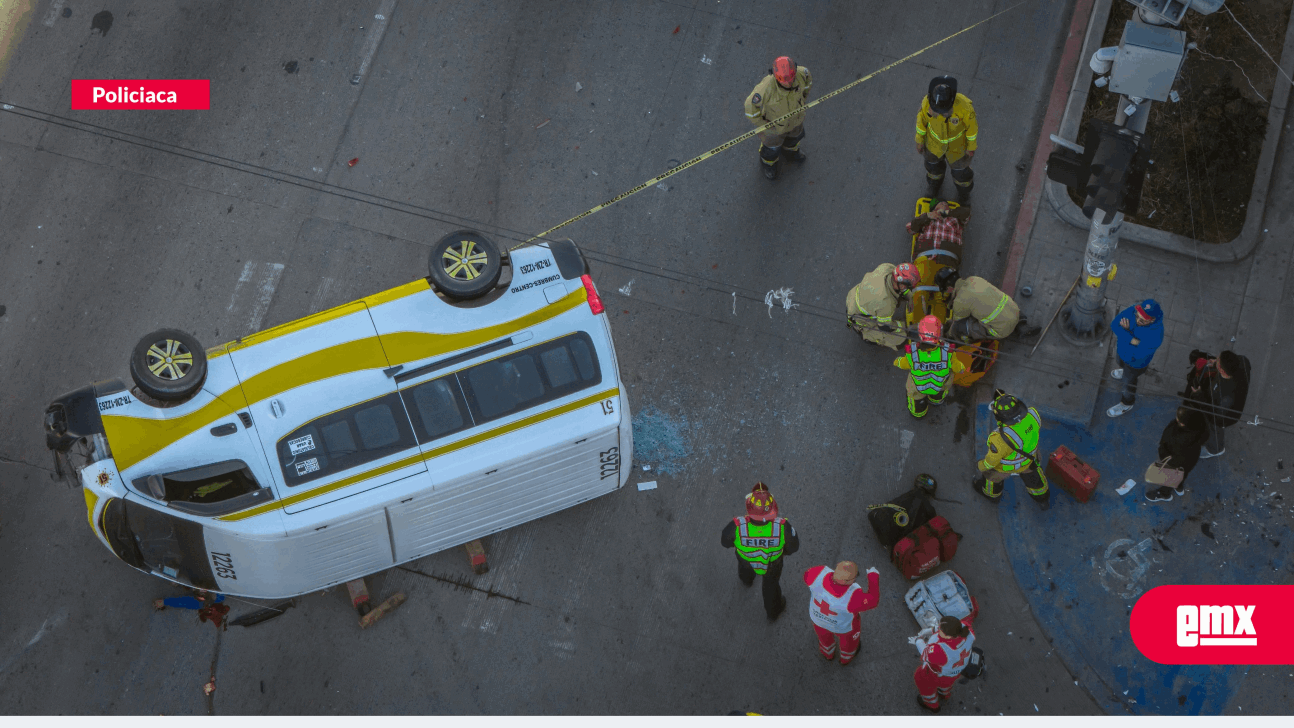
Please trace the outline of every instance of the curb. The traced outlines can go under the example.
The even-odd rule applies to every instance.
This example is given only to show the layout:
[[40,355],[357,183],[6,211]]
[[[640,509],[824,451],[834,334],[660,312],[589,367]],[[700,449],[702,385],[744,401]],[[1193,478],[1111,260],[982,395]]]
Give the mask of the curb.
[[[1268,123],[1254,178],[1254,187],[1247,205],[1245,222],[1239,235],[1230,242],[1221,244],[1202,244],[1191,238],[1132,223],[1124,223],[1118,239],[1205,262],[1228,263],[1240,261],[1253,253],[1260,238],[1263,214],[1273,174],[1275,155],[1286,113],[1291,84],[1283,83],[1279,75],[1274,85],[1268,113]],[[1074,77],[1065,114],[1058,133],[1063,138],[1072,139],[1077,135],[1093,74],[1089,66],[1082,64]],[[1090,228],[1090,221],[1070,199],[1064,187],[1056,182],[1046,179],[1046,193],[1050,206],[1063,221],[1082,229]],[[1103,30],[1109,15],[1112,0],[1096,0],[1081,57],[1089,57],[1099,46]],[[1287,24],[1287,30],[1280,58],[1285,61],[1294,56],[1294,22]]]
[[1108,15],[1109,0],[1077,0],[1044,117],[1010,245],[1001,287],[1004,293],[1014,296],[1018,280],[1044,187],[1047,153],[1051,148],[1050,134],[1059,132],[1063,123],[1062,114],[1066,107],[1068,93],[1063,81],[1073,74],[1084,46],[1085,30],[1093,13],[1093,2],[1103,1],[1106,6],[1104,14]]

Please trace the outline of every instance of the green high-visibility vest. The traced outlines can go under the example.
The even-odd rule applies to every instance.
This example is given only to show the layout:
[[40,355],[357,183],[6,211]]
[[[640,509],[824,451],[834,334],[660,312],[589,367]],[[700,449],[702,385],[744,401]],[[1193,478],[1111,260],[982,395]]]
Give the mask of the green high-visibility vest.
[[950,366],[951,352],[947,346],[942,345],[932,350],[918,348],[907,353],[911,371],[911,377],[914,385],[919,392],[928,396],[936,395],[942,392],[948,380],[953,374]]
[[1012,447],[1014,451],[1010,457],[1005,457],[1001,460],[1000,467],[1003,472],[1010,472],[1030,466],[1036,460],[1036,450],[1039,443],[1041,427],[1041,419],[1036,409],[1029,407],[1026,415],[1020,422],[1010,426],[1000,425],[998,430],[1002,436]]
[[734,519],[738,529],[735,544],[739,557],[749,562],[756,574],[765,574],[771,562],[781,557],[785,544],[785,519],[778,518],[766,523],[758,523],[746,517],[739,517]]

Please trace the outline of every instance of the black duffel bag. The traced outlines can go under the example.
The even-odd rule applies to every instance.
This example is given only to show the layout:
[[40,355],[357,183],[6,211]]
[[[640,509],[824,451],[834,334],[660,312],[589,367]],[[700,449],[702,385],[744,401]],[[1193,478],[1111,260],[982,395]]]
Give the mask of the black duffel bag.
[[924,524],[937,514],[930,500],[937,486],[935,479],[930,475],[923,473],[917,476],[912,489],[887,503],[868,505],[867,518],[878,539],[889,552],[893,546],[919,526]]

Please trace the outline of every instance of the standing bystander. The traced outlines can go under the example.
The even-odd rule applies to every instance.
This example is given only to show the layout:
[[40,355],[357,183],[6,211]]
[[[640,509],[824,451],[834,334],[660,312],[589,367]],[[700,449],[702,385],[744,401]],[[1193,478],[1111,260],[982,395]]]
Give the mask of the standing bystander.
[[853,561],[842,561],[837,564],[834,571],[826,565],[812,567],[804,572],[804,580],[810,589],[809,613],[819,640],[820,654],[827,660],[834,659],[839,640],[840,665],[847,665],[856,655],[860,646],[861,625],[860,612],[875,608],[879,601],[879,572],[873,567],[868,569],[868,587],[865,592],[855,581],[858,575],[858,567]]
[[1203,413],[1209,436],[1201,452],[1201,458],[1211,458],[1222,454],[1225,450],[1224,428],[1234,425],[1238,421],[1246,403],[1251,371],[1250,361],[1246,357],[1227,350],[1215,358],[1204,352],[1195,349],[1189,356],[1192,366],[1187,375],[1187,387],[1183,393],[1189,406]]
[[1153,488],[1148,480],[1145,497],[1149,502],[1171,501],[1174,495],[1180,497],[1185,495],[1184,484],[1186,478],[1199,461],[1202,447],[1208,438],[1208,430],[1203,414],[1184,406],[1179,406],[1174,421],[1165,426],[1156,452],[1163,469],[1181,471],[1180,479],[1173,488],[1165,485]]
[[1147,299],[1124,310],[1118,315],[1113,329],[1117,342],[1116,353],[1120,366],[1111,372],[1111,378],[1124,381],[1120,402],[1107,409],[1108,417],[1119,417],[1133,408],[1138,379],[1147,369],[1164,336],[1161,306],[1153,299]]

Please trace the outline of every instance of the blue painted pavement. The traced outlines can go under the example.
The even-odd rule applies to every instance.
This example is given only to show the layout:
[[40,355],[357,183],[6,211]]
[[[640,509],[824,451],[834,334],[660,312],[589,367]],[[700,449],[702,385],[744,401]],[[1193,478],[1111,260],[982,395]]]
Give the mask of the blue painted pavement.
[[[1107,712],[1158,715],[1217,715],[1244,681],[1247,666],[1161,666],[1142,657],[1131,640],[1127,624],[1132,605],[1142,593],[1161,584],[1287,583],[1294,568],[1287,554],[1294,539],[1280,514],[1291,506],[1233,442],[1224,457],[1202,460],[1185,482],[1186,496],[1162,504],[1144,500],[1143,471],[1155,460],[1160,433],[1175,415],[1176,399],[1140,397],[1135,409],[1117,420],[1104,416],[1104,409],[1118,400],[1116,393],[1103,392],[1095,424],[1085,428],[1045,421],[1039,452],[1047,455],[1063,444],[1102,474],[1099,487],[1088,502],[1082,505],[1052,482],[1051,509],[1043,513],[1029,497],[1018,477],[1009,479],[998,513],[1014,574],[1034,613],[1072,673],[1100,682],[1086,686]],[[979,458],[993,422],[986,403],[977,407],[976,428]],[[1129,477],[1139,482],[1125,497],[1114,492]]]

